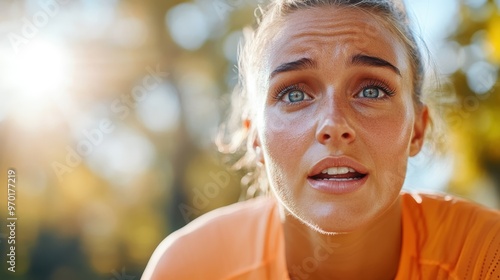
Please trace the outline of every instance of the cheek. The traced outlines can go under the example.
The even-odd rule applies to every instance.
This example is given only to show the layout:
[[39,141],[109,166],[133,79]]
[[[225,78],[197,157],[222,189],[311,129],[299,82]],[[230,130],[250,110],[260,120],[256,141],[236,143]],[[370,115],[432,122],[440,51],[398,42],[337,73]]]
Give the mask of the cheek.
[[293,180],[293,177],[299,175],[296,171],[300,168],[301,159],[311,145],[311,141],[314,140],[314,121],[303,114],[285,114],[276,109],[271,107],[264,110],[259,129],[259,133],[267,169],[270,176],[269,180],[281,183],[285,183],[289,180]]
[[412,122],[405,118],[403,114],[396,115],[396,114],[390,117],[386,117],[373,121],[365,122],[364,128],[366,126],[364,138],[367,139],[366,143],[371,146],[370,150],[377,151],[382,151],[388,154],[407,154],[406,150],[408,149],[412,132]]
[[369,154],[373,162],[372,164],[377,167],[377,174],[375,174],[379,182],[382,186],[393,185],[402,185],[406,175],[406,168],[409,155],[409,150],[413,131],[414,115],[412,107],[406,105],[397,107],[391,113],[379,118],[372,122],[366,122],[364,125],[365,128],[363,137],[367,146],[366,150]]

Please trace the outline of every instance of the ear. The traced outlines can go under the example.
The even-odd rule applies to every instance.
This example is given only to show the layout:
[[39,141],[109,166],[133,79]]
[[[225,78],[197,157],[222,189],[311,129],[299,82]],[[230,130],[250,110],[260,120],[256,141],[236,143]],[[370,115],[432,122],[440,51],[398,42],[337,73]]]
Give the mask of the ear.
[[257,130],[253,125],[251,120],[246,118],[243,122],[243,126],[244,126],[246,130],[250,131],[248,138],[249,143],[252,143],[252,148],[255,154],[255,158],[258,163],[260,163],[264,164],[264,157],[262,151],[260,140],[260,138]]
[[265,164],[264,163],[264,158],[263,154],[262,149],[259,142],[261,142],[258,139],[258,135],[256,138],[256,142],[254,142],[254,150],[257,163]]
[[427,127],[429,122],[429,113],[427,105],[423,105],[422,108],[418,108],[416,114],[415,122],[414,124],[413,133],[410,145],[410,156],[414,156],[418,154],[422,148],[423,145]]

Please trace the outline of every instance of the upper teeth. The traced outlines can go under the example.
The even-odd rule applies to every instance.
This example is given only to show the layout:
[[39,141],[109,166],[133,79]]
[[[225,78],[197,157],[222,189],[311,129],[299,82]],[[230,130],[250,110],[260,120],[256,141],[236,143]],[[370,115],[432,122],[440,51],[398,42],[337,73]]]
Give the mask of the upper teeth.
[[333,167],[331,168],[324,169],[321,173],[323,174],[334,175],[340,175],[349,173],[353,173],[357,172],[352,168],[346,167]]

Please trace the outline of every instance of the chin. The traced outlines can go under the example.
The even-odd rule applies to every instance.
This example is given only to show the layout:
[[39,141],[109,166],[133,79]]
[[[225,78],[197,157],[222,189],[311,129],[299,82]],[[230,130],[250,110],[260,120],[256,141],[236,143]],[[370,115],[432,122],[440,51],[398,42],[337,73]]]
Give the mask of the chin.
[[336,207],[331,204],[329,205],[318,205],[315,207],[310,208],[302,212],[305,215],[299,215],[298,218],[311,228],[320,233],[325,234],[332,234],[349,233],[365,227],[375,218],[376,214],[373,208],[357,207],[352,208],[342,205],[344,207]]

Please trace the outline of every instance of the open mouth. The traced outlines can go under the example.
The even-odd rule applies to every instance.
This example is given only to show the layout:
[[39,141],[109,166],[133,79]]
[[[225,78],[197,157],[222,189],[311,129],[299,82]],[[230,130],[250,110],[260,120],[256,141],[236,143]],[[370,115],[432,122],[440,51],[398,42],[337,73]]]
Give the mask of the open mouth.
[[312,179],[318,181],[335,181],[342,182],[349,181],[360,180],[366,177],[368,175],[359,172],[354,169],[350,167],[331,167],[323,170],[319,173],[309,177]]

